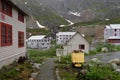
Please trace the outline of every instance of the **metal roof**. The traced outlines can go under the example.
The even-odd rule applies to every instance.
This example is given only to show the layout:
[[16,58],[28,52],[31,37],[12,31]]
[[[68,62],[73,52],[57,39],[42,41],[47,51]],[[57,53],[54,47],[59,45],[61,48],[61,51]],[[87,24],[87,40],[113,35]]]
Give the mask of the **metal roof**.
[[109,24],[111,25],[106,25],[106,28],[109,29],[120,29],[120,24]]
[[111,36],[107,39],[120,39],[120,36]]
[[59,32],[55,35],[73,35],[77,32]]
[[40,40],[44,38],[46,36],[44,35],[39,35],[37,36],[32,36],[27,40]]

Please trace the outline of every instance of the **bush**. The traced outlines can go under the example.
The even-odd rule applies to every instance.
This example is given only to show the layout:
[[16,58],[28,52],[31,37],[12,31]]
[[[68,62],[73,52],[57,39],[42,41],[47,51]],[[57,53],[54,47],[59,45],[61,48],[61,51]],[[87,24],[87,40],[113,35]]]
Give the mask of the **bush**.
[[89,52],[89,55],[93,55],[99,53],[95,50],[93,50]]
[[97,53],[98,52],[101,52],[101,50],[103,47],[107,47],[108,49],[108,51],[113,51],[116,47],[116,46],[111,44],[105,43],[100,43],[96,48]]
[[72,63],[71,60],[71,55],[66,55],[68,56],[62,56],[61,58],[61,62],[58,63],[67,64],[71,64]]
[[86,75],[82,78],[80,77],[82,76],[81,74],[78,78],[78,80],[109,80],[107,79],[112,80],[119,80],[120,78],[120,76],[117,75],[120,75],[114,72],[109,64],[105,65],[106,64],[100,64],[92,63],[92,66],[91,66],[87,69],[88,71]]

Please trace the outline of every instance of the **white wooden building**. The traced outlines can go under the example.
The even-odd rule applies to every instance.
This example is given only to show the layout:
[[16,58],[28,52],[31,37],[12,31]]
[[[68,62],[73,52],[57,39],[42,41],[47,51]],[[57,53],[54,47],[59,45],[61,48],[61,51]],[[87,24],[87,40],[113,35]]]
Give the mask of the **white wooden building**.
[[34,48],[44,50],[49,49],[51,46],[50,42],[51,44],[51,37],[47,37],[44,35],[39,35],[37,36],[31,36],[27,41],[27,46],[30,48]]
[[106,25],[106,28],[104,30],[104,40],[109,43],[116,44],[114,45],[120,44],[120,24],[109,24],[111,25]]
[[64,44],[77,32],[58,32],[56,35],[56,43],[59,44]]
[[77,32],[74,34],[74,35],[63,47],[64,51],[63,49],[63,54],[66,55],[70,54],[71,53],[75,50],[81,50],[85,53],[89,53],[89,44],[85,38],[81,36],[81,34]]
[[25,56],[26,52],[26,46],[25,42],[26,36],[26,18],[27,14],[24,12],[13,3],[9,0],[0,0],[0,69],[3,65],[7,65],[11,63],[16,59],[17,59],[21,56]]

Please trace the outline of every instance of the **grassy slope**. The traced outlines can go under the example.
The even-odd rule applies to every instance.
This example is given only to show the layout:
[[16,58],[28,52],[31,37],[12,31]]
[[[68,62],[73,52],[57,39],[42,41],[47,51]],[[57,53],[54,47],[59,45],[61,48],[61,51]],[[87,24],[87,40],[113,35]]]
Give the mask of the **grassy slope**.
[[107,21],[108,20],[97,20],[86,22],[75,23],[75,24],[71,26],[84,26],[97,25],[103,25],[116,24],[120,24],[120,18],[113,18]]

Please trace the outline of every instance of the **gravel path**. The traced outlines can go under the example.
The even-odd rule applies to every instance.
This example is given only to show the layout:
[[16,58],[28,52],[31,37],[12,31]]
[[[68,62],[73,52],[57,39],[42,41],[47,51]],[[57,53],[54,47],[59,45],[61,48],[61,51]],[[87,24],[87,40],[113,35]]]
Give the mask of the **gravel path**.
[[44,62],[44,66],[43,64],[40,69],[40,73],[37,78],[37,80],[57,80],[55,78],[54,69],[55,63],[53,62],[57,59],[54,58],[50,58],[48,59]]
[[102,53],[91,56],[89,56],[85,57],[85,61],[89,61],[90,59],[97,58],[101,60],[102,61],[100,62],[107,63],[112,59],[119,58],[120,60],[120,52],[112,52],[110,53]]

